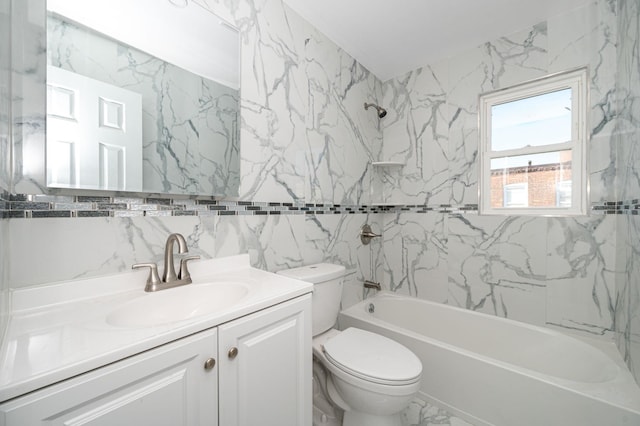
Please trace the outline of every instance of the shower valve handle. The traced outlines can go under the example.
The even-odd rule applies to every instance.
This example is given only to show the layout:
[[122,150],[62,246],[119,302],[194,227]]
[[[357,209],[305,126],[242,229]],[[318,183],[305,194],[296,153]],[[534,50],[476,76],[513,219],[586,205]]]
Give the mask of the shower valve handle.
[[360,233],[360,237],[361,241],[364,245],[368,245],[370,242],[372,238],[381,237],[382,235],[374,233],[371,228],[370,225],[366,224],[362,226]]

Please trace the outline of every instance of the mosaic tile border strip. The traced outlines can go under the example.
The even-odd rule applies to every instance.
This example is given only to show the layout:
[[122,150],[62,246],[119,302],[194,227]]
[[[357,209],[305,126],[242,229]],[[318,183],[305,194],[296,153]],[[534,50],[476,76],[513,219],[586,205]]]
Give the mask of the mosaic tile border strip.
[[87,217],[192,216],[261,215],[359,214],[368,214],[404,212],[423,213],[431,212],[452,213],[477,212],[477,205],[452,206],[448,204],[428,205],[391,205],[387,204],[359,205],[346,205],[326,203],[274,202],[231,201],[207,199],[203,200],[158,198],[140,198],[85,196],[61,196],[9,194],[3,193],[0,202],[0,218],[75,218]]
[[636,215],[640,214],[640,199],[631,199],[633,200],[620,201],[604,202],[597,204],[592,205],[592,213],[597,214],[619,214]]
[[[457,214],[478,212],[478,204],[455,205],[445,204],[428,205],[404,204],[343,205],[328,203],[270,202],[232,201],[208,199],[199,200],[189,199],[108,197],[94,196],[64,196],[11,194],[3,190],[0,194],[0,218],[72,218],[95,217],[120,217],[199,216],[260,215],[363,214],[394,213],[426,213],[431,212]],[[640,200],[634,200],[594,203],[591,207],[591,214],[627,214],[636,215],[640,214]]]

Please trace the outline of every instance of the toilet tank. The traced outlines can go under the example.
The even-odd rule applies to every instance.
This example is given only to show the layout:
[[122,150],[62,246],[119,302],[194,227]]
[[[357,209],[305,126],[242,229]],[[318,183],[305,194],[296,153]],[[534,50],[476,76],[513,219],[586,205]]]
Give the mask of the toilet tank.
[[342,289],[345,272],[345,267],[341,265],[322,263],[290,269],[278,271],[277,273],[314,284],[312,300],[312,332],[313,336],[320,334],[331,328],[335,325],[339,313],[342,294]]

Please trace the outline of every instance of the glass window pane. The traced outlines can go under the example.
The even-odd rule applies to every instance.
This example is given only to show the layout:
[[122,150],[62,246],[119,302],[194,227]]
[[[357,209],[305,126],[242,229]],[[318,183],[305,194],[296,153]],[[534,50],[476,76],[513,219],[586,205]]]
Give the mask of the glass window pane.
[[491,160],[490,183],[490,203],[492,208],[516,208],[527,207],[550,208],[556,207],[571,208],[571,202],[572,154],[571,150],[546,153],[496,158]]
[[525,182],[520,183],[508,184],[504,185],[504,196],[503,207],[528,207],[528,184]]
[[491,110],[492,129],[491,138],[491,151],[499,151],[522,148],[529,146],[540,146],[571,141],[571,92],[571,88],[493,106]]
[[559,207],[571,207],[572,195],[572,180],[565,180],[567,181],[562,181],[558,183],[556,191],[557,196],[556,205]]

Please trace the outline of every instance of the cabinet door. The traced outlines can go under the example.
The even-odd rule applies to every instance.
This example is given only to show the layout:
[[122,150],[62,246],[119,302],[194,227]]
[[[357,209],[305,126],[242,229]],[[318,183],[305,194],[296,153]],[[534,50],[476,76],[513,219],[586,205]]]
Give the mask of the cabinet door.
[[224,426],[302,426],[311,425],[312,402],[311,387],[311,296],[307,295],[228,323],[219,327],[220,372],[219,405],[220,424]]
[[16,399],[0,406],[0,425],[12,426],[39,425],[88,425],[95,426],[132,425],[167,426],[190,425],[217,425],[217,366],[206,371],[203,366],[209,357],[217,358],[217,335],[214,329],[160,347]]

